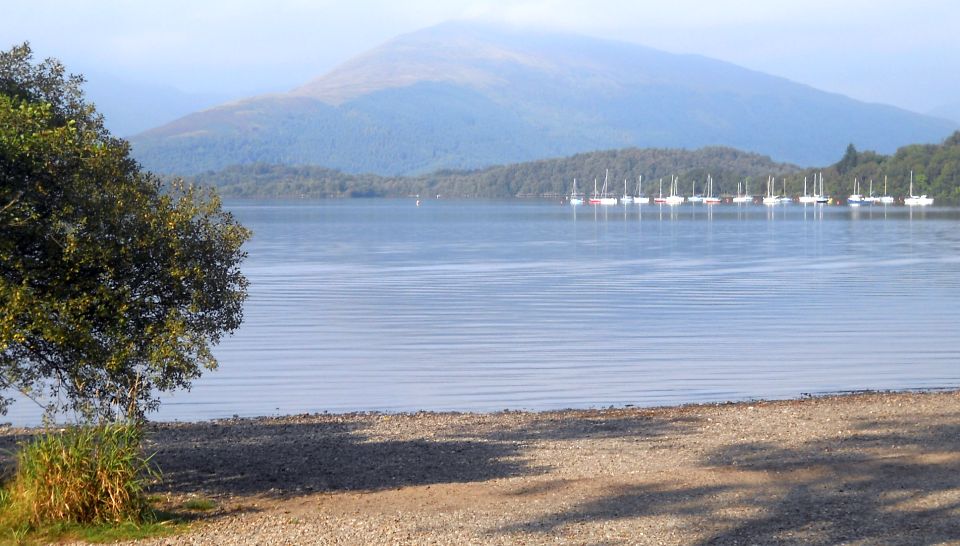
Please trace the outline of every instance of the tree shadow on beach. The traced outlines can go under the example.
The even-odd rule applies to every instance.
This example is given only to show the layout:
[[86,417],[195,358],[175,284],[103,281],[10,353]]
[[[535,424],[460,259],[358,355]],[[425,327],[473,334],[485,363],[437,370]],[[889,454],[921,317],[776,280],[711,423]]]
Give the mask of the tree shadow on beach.
[[152,432],[148,448],[155,452],[153,460],[162,470],[164,478],[161,488],[172,493],[200,493],[212,495],[261,495],[285,497],[325,491],[373,491],[417,485],[472,482],[540,473],[541,469],[533,468],[521,460],[518,448],[508,443],[441,439],[384,440],[372,438],[365,433],[363,424],[316,421],[292,424],[266,421],[242,421],[216,424],[161,426]]
[[[582,411],[548,412],[536,414],[525,414],[530,417],[517,424],[503,423],[489,428],[479,435],[486,440],[514,442],[579,440],[613,438],[627,440],[649,439],[682,434],[689,428],[699,423],[700,419],[692,416],[668,417],[661,415],[639,413],[634,410],[586,410]],[[479,436],[473,431],[465,431],[460,436],[467,437]]]
[[810,441],[792,449],[767,443],[743,442],[723,447],[705,456],[698,470],[712,477],[706,485],[683,485],[684,476],[677,476],[677,482],[609,487],[601,496],[583,501],[565,510],[490,531],[494,534],[522,532],[562,535],[567,526],[657,516],[683,522],[673,531],[689,529],[693,544],[833,544],[851,542],[895,544],[933,544],[960,539],[960,427],[957,416],[949,416],[946,423],[922,429],[907,420],[862,420],[853,429],[830,439]]
[[906,420],[876,421],[863,420],[853,431],[829,440],[812,441],[797,449],[784,449],[761,443],[745,443],[724,448],[712,454],[706,462],[714,466],[733,466],[742,470],[800,476],[788,482],[786,493],[764,507],[764,515],[740,523],[711,537],[705,544],[741,544],[745,541],[773,541],[789,544],[810,544],[812,538],[821,543],[830,544],[857,541],[910,544],[934,544],[960,538],[960,424],[942,424],[923,429]]
[[524,522],[497,529],[494,533],[533,533],[556,534],[565,526],[583,524],[594,524],[615,520],[651,516],[700,515],[708,513],[711,509],[710,499],[726,491],[728,487],[718,486],[706,486],[690,488],[677,487],[669,483],[656,483],[648,485],[626,485],[607,488],[603,497],[579,504],[573,510],[549,515],[532,521]]

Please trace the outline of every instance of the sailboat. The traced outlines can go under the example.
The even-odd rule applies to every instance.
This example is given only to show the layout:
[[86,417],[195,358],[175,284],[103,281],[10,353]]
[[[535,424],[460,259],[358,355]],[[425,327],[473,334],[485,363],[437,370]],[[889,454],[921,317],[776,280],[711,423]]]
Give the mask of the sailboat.
[[904,199],[904,204],[911,206],[923,206],[932,205],[934,199],[929,197],[926,195],[917,196],[913,194],[913,172],[910,170],[910,188],[909,197]]
[[596,186],[598,181],[595,178],[595,188],[593,196],[589,199],[589,204],[594,205],[617,205],[617,198],[607,196],[607,186],[609,173],[608,169],[605,174],[605,179],[602,189],[598,194]]
[[803,195],[799,197],[799,203],[804,204],[811,204],[816,202],[816,198],[814,196],[807,193],[807,177],[804,177],[804,191]]
[[633,202],[634,198],[633,196],[627,193],[627,178],[624,181],[624,191],[623,195],[620,199],[621,204],[628,204]]
[[570,205],[580,205],[584,203],[583,196],[577,192],[576,183],[576,177],[573,180],[573,185],[569,200]]
[[738,183],[738,195],[732,199],[732,203],[750,203],[753,201],[753,197],[749,195],[748,180],[743,183],[745,191],[741,195],[741,183]]
[[872,204],[880,202],[880,197],[873,195],[873,180],[871,179],[869,183],[869,191],[868,195],[863,198],[864,203],[873,205]]
[[823,185],[823,178],[822,171],[819,175],[819,191],[817,191],[816,178],[814,183],[815,191],[814,198],[816,204],[825,204],[829,203],[829,197],[824,194]]
[[663,197],[662,186],[662,177],[659,181],[659,192],[658,197],[654,198],[654,203],[661,204],[667,203],[666,202],[666,198]]
[[642,175],[638,176],[637,194],[634,198],[634,203],[639,204],[648,204],[650,201],[649,197],[642,196]]
[[721,202],[720,198],[713,195],[713,181],[712,176],[708,174],[707,179],[707,195],[702,199],[705,204],[717,204]]
[[780,197],[779,204],[788,204],[792,203],[792,199],[787,195],[786,188],[786,177],[783,180],[783,193]]
[[895,200],[894,200],[893,196],[890,196],[887,191],[887,177],[885,174],[884,183],[884,195],[879,198],[880,203],[885,204],[893,204]]
[[703,202],[704,200],[703,196],[696,194],[695,187],[695,180],[692,183],[692,194],[687,200],[691,203]]
[[767,194],[762,201],[764,205],[774,205],[779,204],[780,198],[773,193],[774,180],[773,177],[768,176],[768,189]]
[[847,200],[848,205],[853,206],[858,206],[862,204],[864,200],[863,196],[860,192],[859,183],[857,178],[855,176],[854,187],[854,193],[849,196]]
[[673,181],[671,187],[671,194],[666,198],[665,203],[669,205],[678,205],[683,203],[685,198],[678,194],[679,177],[672,177]]

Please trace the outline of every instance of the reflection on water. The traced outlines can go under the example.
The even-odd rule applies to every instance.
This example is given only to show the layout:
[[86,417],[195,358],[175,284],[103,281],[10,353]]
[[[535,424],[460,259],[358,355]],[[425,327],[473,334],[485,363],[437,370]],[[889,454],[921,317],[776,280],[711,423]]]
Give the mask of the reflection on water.
[[[195,420],[222,416],[353,410],[486,410],[670,404],[865,389],[949,387],[960,384],[960,217],[957,210],[860,207],[718,205],[573,207],[541,202],[471,202],[351,200],[314,203],[233,203],[230,208],[254,231],[245,268],[252,285],[243,328],[216,350],[222,367],[195,383],[194,391],[167,398],[157,419]],[[17,403],[8,419],[20,423],[33,421],[28,405]]]

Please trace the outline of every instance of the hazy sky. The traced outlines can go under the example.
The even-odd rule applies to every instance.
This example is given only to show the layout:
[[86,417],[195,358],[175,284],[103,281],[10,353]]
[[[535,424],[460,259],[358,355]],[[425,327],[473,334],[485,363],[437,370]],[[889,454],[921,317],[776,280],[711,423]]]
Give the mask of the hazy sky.
[[170,85],[184,91],[237,97],[262,92],[287,90],[392,37],[451,19],[478,18],[557,29],[633,42],[676,53],[698,53],[871,102],[883,102],[923,112],[944,104],[960,102],[960,3],[955,0],[888,1],[884,0],[669,0],[525,0],[507,1],[441,0],[274,0],[268,1],[222,0],[0,0],[0,49],[29,39],[38,55],[60,57],[73,72],[109,75],[141,83]]

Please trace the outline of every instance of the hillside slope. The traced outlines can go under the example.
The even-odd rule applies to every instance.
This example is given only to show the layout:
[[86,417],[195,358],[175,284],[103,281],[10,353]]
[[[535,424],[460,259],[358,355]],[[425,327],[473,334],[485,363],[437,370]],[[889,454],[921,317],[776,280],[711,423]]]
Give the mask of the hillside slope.
[[868,104],[704,57],[666,53],[635,45],[557,33],[531,32],[466,23],[448,23],[397,38],[346,63],[327,74],[285,94],[257,97],[196,113],[133,138],[135,155],[150,169],[166,173],[190,174],[241,163],[314,164],[353,173],[368,172],[389,175],[426,173],[443,168],[469,169],[490,165],[569,155],[590,150],[632,147],[694,148],[721,145],[768,155],[777,160],[807,165],[828,163],[842,153],[848,143],[887,154],[910,142],[938,142],[958,127],[953,123],[882,105]]

